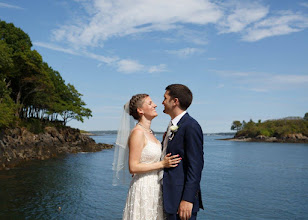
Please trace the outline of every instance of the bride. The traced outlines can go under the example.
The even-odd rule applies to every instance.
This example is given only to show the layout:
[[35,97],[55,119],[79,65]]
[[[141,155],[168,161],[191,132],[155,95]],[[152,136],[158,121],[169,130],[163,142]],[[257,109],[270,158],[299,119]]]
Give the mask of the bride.
[[123,219],[128,220],[139,220],[143,219],[148,220],[157,220],[164,219],[164,214],[162,201],[162,188],[159,177],[159,172],[164,168],[176,167],[181,160],[178,155],[167,154],[162,161],[160,160],[161,154],[161,144],[154,135],[150,127],[152,119],[157,116],[156,108],[157,106],[151,99],[149,95],[145,94],[136,94],[130,100],[130,102],[125,105],[124,111],[133,117],[138,122],[129,133],[129,126],[133,126],[129,120],[127,115],[122,116],[122,129],[119,129],[117,138],[113,168],[116,173],[116,178],[120,179],[119,172],[121,171],[125,171],[125,159],[128,158],[129,171],[133,176],[130,185],[123,214]]

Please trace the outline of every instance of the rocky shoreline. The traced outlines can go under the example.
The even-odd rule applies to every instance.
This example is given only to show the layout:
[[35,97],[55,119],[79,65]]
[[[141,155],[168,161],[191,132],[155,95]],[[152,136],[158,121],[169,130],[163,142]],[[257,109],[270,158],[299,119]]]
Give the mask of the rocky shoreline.
[[266,142],[289,143],[308,143],[308,137],[301,134],[289,134],[280,138],[274,137],[268,137],[263,135],[259,135],[255,137],[237,136],[236,136],[232,138],[218,139],[221,140],[237,141],[244,142]]
[[113,145],[96,143],[90,136],[81,134],[79,130],[68,127],[64,128],[46,127],[44,133],[36,134],[30,132],[25,128],[17,128],[0,131],[0,170],[15,167],[27,161],[34,160],[44,160],[68,153],[91,152],[101,151],[103,149],[108,149],[113,147]]

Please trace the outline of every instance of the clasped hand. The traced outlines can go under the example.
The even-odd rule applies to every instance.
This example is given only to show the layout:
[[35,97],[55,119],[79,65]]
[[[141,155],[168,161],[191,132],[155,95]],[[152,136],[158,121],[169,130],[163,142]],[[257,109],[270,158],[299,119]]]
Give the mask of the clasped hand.
[[162,162],[163,162],[163,167],[166,168],[174,167],[178,166],[179,162],[180,163],[182,159],[181,156],[180,158],[178,154],[176,155],[171,156],[171,153],[168,153],[164,158]]

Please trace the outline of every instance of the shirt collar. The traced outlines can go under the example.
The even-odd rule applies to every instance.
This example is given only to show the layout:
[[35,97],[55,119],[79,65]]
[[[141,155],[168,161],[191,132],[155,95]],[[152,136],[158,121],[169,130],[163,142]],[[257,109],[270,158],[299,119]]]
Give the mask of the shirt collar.
[[177,116],[172,120],[172,124],[176,126],[177,124],[180,120],[186,113],[186,111],[183,111],[182,113]]

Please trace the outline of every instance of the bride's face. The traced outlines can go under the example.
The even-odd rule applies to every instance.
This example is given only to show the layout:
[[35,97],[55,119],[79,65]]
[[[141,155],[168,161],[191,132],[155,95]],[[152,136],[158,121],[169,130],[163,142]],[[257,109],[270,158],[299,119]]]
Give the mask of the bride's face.
[[157,116],[158,115],[156,111],[156,109],[157,105],[151,100],[150,96],[149,96],[145,98],[142,106],[141,109],[143,111],[143,115],[147,118],[153,118]]

